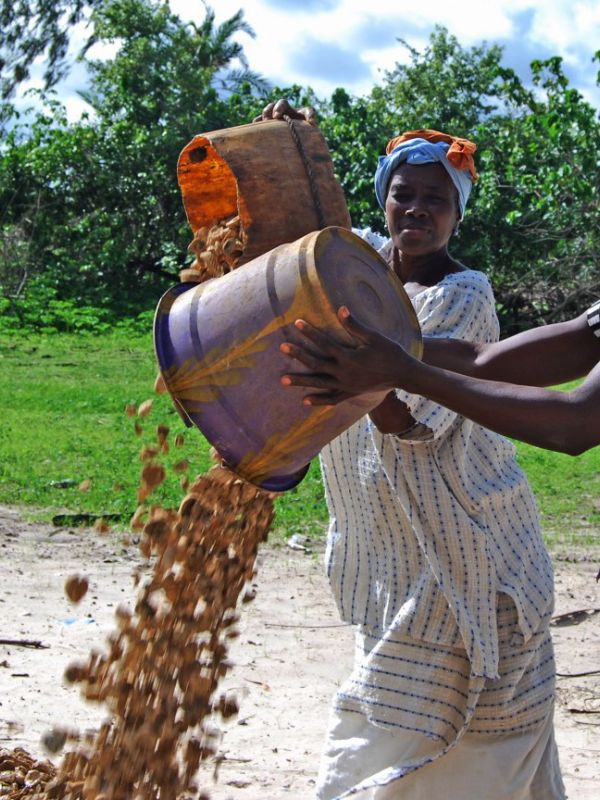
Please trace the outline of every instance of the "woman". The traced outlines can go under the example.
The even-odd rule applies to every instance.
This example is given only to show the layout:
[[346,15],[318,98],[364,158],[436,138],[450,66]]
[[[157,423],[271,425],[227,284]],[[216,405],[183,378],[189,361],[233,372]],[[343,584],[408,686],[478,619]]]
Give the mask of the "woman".
[[[540,533],[535,501],[508,441],[419,396],[396,390],[375,410],[325,448],[320,459],[331,518],[326,559],[329,578],[342,618],[358,626],[355,668],[336,696],[318,782],[320,800],[347,797],[418,800],[434,798],[492,800],[552,800],[564,797],[552,729],[554,667],[548,625],[552,609],[552,570]],[[491,288],[484,274],[467,268],[451,257],[447,247],[463,216],[475,174],[472,142],[433,131],[411,131],[391,141],[376,170],[375,188],[391,237],[387,242],[365,232],[404,284],[425,335],[485,342],[497,340],[499,331]],[[281,349],[295,357],[300,350],[290,342]]]

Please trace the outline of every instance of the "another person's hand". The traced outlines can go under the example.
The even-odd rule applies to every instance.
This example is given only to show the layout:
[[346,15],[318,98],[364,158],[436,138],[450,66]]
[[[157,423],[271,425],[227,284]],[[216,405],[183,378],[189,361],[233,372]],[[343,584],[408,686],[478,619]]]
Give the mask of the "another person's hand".
[[281,383],[286,386],[302,386],[321,390],[305,397],[304,403],[308,405],[335,405],[351,397],[371,392],[391,390],[399,385],[398,375],[409,369],[413,359],[400,345],[381,334],[364,326],[352,318],[347,308],[343,307],[338,310],[338,317],[346,330],[354,339],[355,345],[340,344],[324,333],[303,320],[296,320],[295,326],[305,340],[301,343],[284,342],[280,347],[281,352],[300,362],[311,371],[304,373],[287,373],[282,376]]
[[303,120],[314,126],[318,124],[315,109],[311,107],[306,107],[299,109],[292,107],[286,99],[279,99],[278,101],[270,103],[264,108],[260,115],[256,116],[252,122],[259,122],[264,120],[279,119],[283,119],[286,115],[292,119]]

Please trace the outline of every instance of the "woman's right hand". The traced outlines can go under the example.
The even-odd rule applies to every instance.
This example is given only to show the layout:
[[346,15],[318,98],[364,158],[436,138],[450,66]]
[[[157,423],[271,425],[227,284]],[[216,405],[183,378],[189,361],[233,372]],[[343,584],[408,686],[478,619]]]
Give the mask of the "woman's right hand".
[[259,115],[254,118],[252,122],[257,122],[274,119],[283,119],[285,115],[292,119],[303,120],[314,126],[317,126],[317,119],[315,109],[311,107],[306,107],[299,109],[292,107],[287,100],[283,98],[268,104]]

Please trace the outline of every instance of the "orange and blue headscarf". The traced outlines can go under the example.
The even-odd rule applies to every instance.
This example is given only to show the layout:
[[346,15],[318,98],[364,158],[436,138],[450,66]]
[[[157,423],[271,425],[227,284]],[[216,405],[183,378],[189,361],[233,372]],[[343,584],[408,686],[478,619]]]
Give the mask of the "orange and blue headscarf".
[[389,185],[392,174],[399,165],[405,162],[411,164],[422,164],[439,162],[446,170],[457,190],[458,194],[461,220],[464,215],[465,208],[474,182],[478,177],[475,168],[473,156],[476,150],[476,144],[466,139],[428,129],[421,129],[406,132],[388,142],[385,156],[380,156],[374,180],[376,197],[380,206],[384,208]]

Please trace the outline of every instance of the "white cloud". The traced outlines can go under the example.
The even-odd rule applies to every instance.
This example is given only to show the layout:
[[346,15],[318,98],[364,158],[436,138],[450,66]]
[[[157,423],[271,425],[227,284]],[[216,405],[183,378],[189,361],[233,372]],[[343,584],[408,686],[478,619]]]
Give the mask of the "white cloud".
[[[569,68],[572,82],[600,106],[600,92],[595,85],[595,70],[590,67],[591,56],[600,46],[600,2],[596,0],[495,0],[487,4],[478,0],[464,0],[458,5],[441,0],[411,5],[409,14],[399,5],[386,0],[340,0],[334,9],[330,3],[323,3],[321,12],[315,2],[305,10],[284,11],[269,5],[268,0],[220,0],[214,3],[218,23],[231,16],[243,6],[245,18],[257,33],[257,38],[240,37],[252,68],[276,83],[310,83],[318,94],[328,95],[336,85],[324,75],[321,79],[307,78],[292,68],[292,55],[309,38],[342,47],[364,41],[370,30],[385,27],[396,37],[406,38],[411,45],[422,48],[435,24],[443,25],[466,47],[485,41],[509,45],[512,53],[521,47],[528,59],[545,58],[549,54],[561,56]],[[371,67],[371,77],[347,84],[345,88],[358,94],[367,92],[396,61],[403,60],[404,54],[398,45],[388,39],[379,46],[368,45],[356,53]],[[184,19],[189,16],[188,0],[172,0],[172,5]]]
[[[562,57],[572,84],[591,102],[600,108],[600,89],[594,84],[599,65],[591,65],[591,58],[600,45],[600,0],[494,0],[486,4],[478,0],[464,0],[458,5],[442,0],[433,0],[411,5],[409,13],[392,0],[326,0],[295,4],[270,0],[207,0],[215,10],[217,25],[243,8],[245,19],[257,34],[255,40],[244,34],[238,34],[251,68],[273,83],[283,86],[295,83],[313,88],[319,96],[326,97],[340,84],[354,94],[366,94],[397,61],[407,61],[407,53],[395,39],[403,38],[420,51],[425,47],[435,24],[443,25],[465,46],[496,42],[505,46],[509,65],[519,69],[521,78],[527,80],[529,75],[527,66],[532,59],[558,55]],[[76,93],[78,76],[61,87],[61,96],[67,105],[70,120],[77,118],[84,105]],[[188,0],[171,0],[172,9],[185,20],[202,21],[205,7],[198,1],[191,6]],[[320,44],[340,53],[349,66],[346,74],[324,66],[330,59],[319,60]],[[352,52],[370,71],[370,75],[350,67]],[[40,83],[40,72],[36,70],[31,86]],[[105,55],[96,50],[91,53],[98,57]]]

